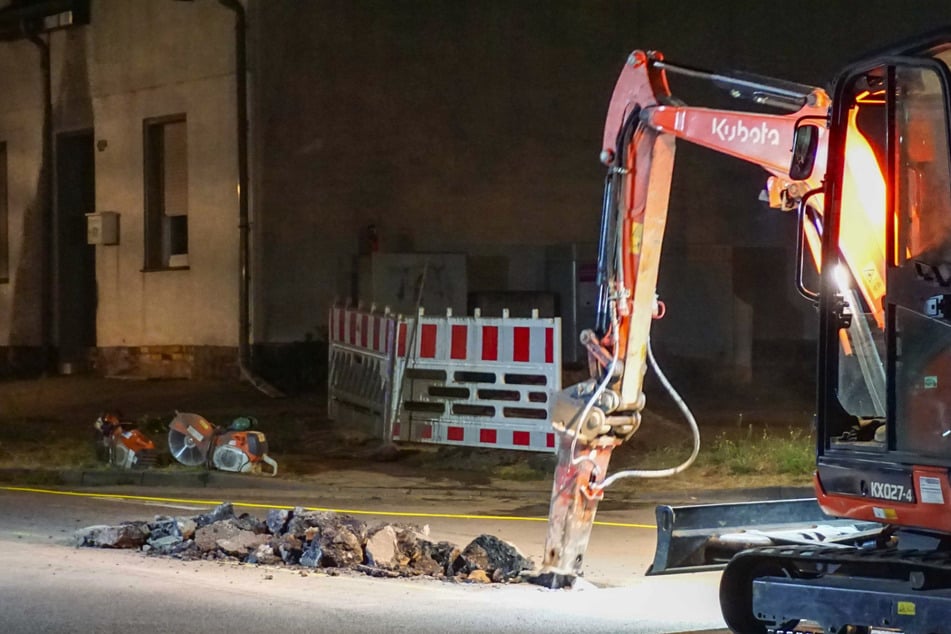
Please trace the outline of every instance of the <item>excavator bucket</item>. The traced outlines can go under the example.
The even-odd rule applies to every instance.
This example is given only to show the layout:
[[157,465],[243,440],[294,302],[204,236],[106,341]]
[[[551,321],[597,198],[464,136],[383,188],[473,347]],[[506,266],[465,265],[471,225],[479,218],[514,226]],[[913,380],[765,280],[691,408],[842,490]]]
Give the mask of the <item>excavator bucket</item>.
[[874,539],[881,533],[882,525],[875,523],[831,518],[822,511],[814,497],[788,500],[683,506],[677,507],[663,505],[656,507],[657,544],[653,563],[646,574],[654,575],[722,569],[739,551],[762,546],[797,545],[833,546],[837,545],[853,545]]

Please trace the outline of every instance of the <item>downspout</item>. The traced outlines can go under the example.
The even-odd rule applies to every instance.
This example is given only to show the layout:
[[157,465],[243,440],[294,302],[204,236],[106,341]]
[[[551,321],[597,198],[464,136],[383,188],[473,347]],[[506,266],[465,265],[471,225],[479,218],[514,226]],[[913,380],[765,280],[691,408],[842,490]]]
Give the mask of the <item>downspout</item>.
[[239,290],[239,333],[238,358],[241,375],[259,390],[271,397],[279,397],[284,395],[254,372],[251,365],[250,328],[250,243],[249,234],[250,230],[248,197],[249,185],[248,135],[249,131],[248,116],[246,12],[241,0],[219,0],[220,4],[235,13],[235,52],[236,100],[239,206],[239,267],[240,271]]
[[50,43],[37,34],[26,31],[26,25],[22,25],[23,30],[31,43],[38,47],[41,57],[40,61],[43,78],[44,105],[41,168],[41,179],[39,196],[41,201],[42,232],[41,313],[40,317],[42,362],[44,371],[50,371],[52,362],[53,282],[52,270],[53,266],[53,188],[53,136]]

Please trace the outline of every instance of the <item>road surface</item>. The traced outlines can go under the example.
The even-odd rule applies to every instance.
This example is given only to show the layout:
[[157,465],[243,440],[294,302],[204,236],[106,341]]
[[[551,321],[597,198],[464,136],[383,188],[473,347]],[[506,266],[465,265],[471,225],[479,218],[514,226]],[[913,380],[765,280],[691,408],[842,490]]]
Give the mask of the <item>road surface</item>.
[[[361,519],[429,524],[432,537],[463,545],[481,533],[491,533],[516,544],[524,553],[540,561],[546,524],[538,521],[500,519],[508,516],[525,517],[538,501],[535,491],[509,491],[499,498],[457,489],[404,487],[387,480],[371,493],[352,481],[350,486],[293,486],[253,489],[98,488],[74,490],[78,496],[0,488],[0,628],[4,633],[115,632],[414,632],[601,632],[664,633],[723,630],[717,599],[718,573],[643,578],[653,551],[652,509],[646,507],[601,511],[599,520],[624,526],[596,526],[586,560],[585,578],[596,586],[582,591],[551,591],[525,584],[483,586],[418,579],[377,579],[346,573],[337,577],[314,571],[210,562],[189,562],[145,556],[137,552],[70,547],[71,532],[82,526],[152,518],[156,515],[192,515],[207,510],[212,502],[223,500],[268,506],[305,506],[365,511]],[[419,515],[394,517],[393,512]]]

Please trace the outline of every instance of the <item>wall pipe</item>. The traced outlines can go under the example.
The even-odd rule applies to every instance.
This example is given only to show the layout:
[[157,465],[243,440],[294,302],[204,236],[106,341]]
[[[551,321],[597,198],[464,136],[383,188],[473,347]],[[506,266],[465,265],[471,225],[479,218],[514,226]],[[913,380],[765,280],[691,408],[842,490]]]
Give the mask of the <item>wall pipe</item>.
[[20,24],[28,39],[40,50],[40,60],[43,83],[44,104],[40,191],[38,193],[42,221],[41,276],[41,304],[40,317],[42,365],[44,372],[51,370],[52,357],[53,289],[53,217],[53,124],[52,89],[50,44],[38,34],[27,30],[26,24]]
[[250,233],[248,194],[249,189],[248,142],[249,125],[248,118],[247,60],[247,23],[245,7],[240,0],[219,0],[220,4],[235,13],[235,52],[236,100],[239,206],[239,256],[240,260],[239,301],[239,344],[238,358],[241,375],[258,389],[270,397],[279,397],[284,395],[254,372],[252,366],[250,338]]

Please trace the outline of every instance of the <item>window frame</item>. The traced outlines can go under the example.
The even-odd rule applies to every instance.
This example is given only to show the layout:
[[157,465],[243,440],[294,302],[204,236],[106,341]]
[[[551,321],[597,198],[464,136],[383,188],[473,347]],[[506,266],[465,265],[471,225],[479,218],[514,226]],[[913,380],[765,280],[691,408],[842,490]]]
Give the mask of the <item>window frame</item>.
[[[165,204],[163,187],[165,182],[164,162],[165,154],[164,146],[159,150],[156,146],[156,130],[164,131],[167,125],[181,123],[185,125],[186,143],[185,153],[187,158],[187,114],[182,112],[173,114],[151,117],[143,119],[143,225],[144,235],[142,272],[185,270],[190,269],[190,264],[172,266],[163,260],[163,253],[166,246],[161,220],[165,215]],[[187,161],[186,163],[186,197],[187,195]]]

